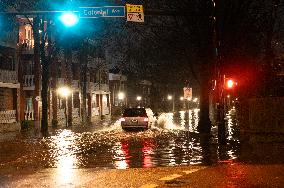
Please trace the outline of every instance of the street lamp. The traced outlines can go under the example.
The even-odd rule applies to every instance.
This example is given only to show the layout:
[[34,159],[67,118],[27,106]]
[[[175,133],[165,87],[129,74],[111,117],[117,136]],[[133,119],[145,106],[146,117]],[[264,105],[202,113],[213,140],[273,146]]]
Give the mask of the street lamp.
[[71,93],[71,91],[68,87],[64,86],[65,87],[61,87],[57,89],[58,94],[62,97],[65,97],[66,102],[65,103],[65,111],[66,123],[66,127],[68,127],[68,116],[67,109],[68,105],[67,101],[68,97]]
[[125,94],[123,92],[119,92],[118,94],[118,98],[119,100],[123,100],[125,98]]
[[124,98],[125,98],[125,94],[123,92],[119,92],[118,95],[118,97],[121,108],[121,110],[120,108],[122,114],[123,111],[123,107],[122,109],[123,104],[122,106],[123,102]]
[[140,102],[142,98],[141,96],[137,96],[136,99],[138,102],[138,106],[139,108],[141,104],[140,103]]

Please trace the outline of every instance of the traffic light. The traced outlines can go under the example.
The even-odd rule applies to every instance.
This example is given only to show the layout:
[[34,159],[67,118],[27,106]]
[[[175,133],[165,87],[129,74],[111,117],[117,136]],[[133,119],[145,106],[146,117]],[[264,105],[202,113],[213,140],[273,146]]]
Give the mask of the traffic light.
[[237,82],[235,80],[231,79],[226,79],[225,82],[225,89],[233,89],[237,84]]
[[59,18],[62,23],[67,27],[71,27],[76,25],[79,21],[79,19],[78,15],[75,14],[71,12],[65,12],[67,13],[63,13]]

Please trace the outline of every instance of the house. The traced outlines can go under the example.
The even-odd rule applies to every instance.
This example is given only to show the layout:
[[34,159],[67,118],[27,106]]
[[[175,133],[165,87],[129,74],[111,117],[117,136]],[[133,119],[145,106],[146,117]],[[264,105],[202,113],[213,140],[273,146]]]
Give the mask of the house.
[[17,34],[18,30],[16,25],[10,23],[14,23],[15,17],[8,17],[5,23],[1,23],[0,42],[0,132],[13,131],[20,129],[20,109],[19,105],[20,101],[19,97],[20,91],[20,85],[18,81],[18,69]]
[[111,95],[110,96],[110,100],[112,108],[112,114],[115,115],[120,115],[122,111],[122,108],[126,107],[128,103],[127,92],[127,84],[126,86],[127,81],[127,77],[119,72],[111,70],[110,69],[109,78],[109,86]]
[[[67,52],[66,49],[60,49],[54,56],[54,57],[50,63],[50,84],[49,82],[48,112],[49,124],[56,126],[69,126],[81,123],[84,117],[90,122],[110,117],[111,113],[110,100],[110,93],[108,85],[108,71],[105,67],[106,62],[103,57],[88,57],[87,62],[83,62],[79,57],[79,51],[73,51]],[[40,97],[41,81],[40,70],[36,55],[34,50],[35,46],[33,31],[31,24],[34,20],[31,18],[27,20],[27,18],[18,17],[19,29],[18,37],[22,77],[21,82],[22,88],[21,97],[23,102],[20,105],[25,112],[21,119],[23,120],[36,121],[40,121],[41,104]],[[84,104],[84,98],[86,99]]]
[[148,108],[146,107],[151,107],[151,94],[152,84],[150,81],[143,79],[145,80],[141,80],[139,79],[131,83],[129,83],[128,88],[129,95],[128,97],[128,101],[129,99],[128,105],[132,107],[143,107]]
[[140,95],[141,95],[141,100],[140,105],[144,107],[150,107],[151,103],[151,91],[152,83],[150,81],[146,80],[141,80],[137,85],[137,92],[138,90],[137,96]]

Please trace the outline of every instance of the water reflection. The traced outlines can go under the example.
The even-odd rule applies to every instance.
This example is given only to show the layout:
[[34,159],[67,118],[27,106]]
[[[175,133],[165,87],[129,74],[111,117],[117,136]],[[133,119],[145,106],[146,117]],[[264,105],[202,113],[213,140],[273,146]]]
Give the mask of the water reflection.
[[187,130],[191,132],[197,132],[197,127],[199,119],[198,112],[199,114],[199,109],[191,109],[184,111],[180,111],[178,112],[179,116],[178,121],[177,119],[177,124],[181,126],[180,127],[184,130]]
[[153,144],[151,140],[149,139],[144,139],[140,141],[136,141],[131,139],[132,140],[121,140],[123,141],[117,143],[117,145],[112,148],[115,151],[113,156],[115,168],[120,169],[125,169],[131,167],[141,167],[148,168],[153,166],[152,156]]
[[185,128],[186,122],[185,116],[186,112],[187,111],[179,111],[180,117],[180,123],[181,127]]
[[120,169],[124,169],[129,168],[129,159],[128,161],[129,156],[128,143],[123,142],[119,142],[112,148],[114,151],[115,155],[113,156],[114,162],[114,164],[115,168]]
[[62,130],[57,136],[53,136],[51,137],[51,141],[49,153],[53,156],[54,156],[54,160],[53,162],[56,169],[56,174],[57,182],[64,185],[64,184],[68,184],[68,182],[72,182],[76,176],[72,170],[70,169],[78,167],[77,166],[78,161],[74,152],[76,149],[76,144],[74,138],[76,137],[74,133],[70,130]]
[[[0,159],[1,165],[6,164],[9,169],[12,165],[21,166],[51,167],[57,170],[58,181],[64,184],[70,180],[76,178],[72,170],[74,168],[97,167],[122,169],[138,167],[145,168],[160,166],[174,166],[203,164],[210,165],[220,161],[235,160],[250,161],[256,158],[261,159],[261,156],[267,156],[272,153],[274,158],[284,148],[274,144],[268,147],[270,152],[264,149],[266,145],[243,143],[239,142],[236,115],[234,108],[229,112],[226,117],[228,137],[228,143],[224,145],[219,145],[215,134],[204,136],[196,132],[199,109],[186,110],[174,114],[170,113],[161,114],[157,121],[156,125],[150,130],[139,132],[126,132],[120,129],[119,123],[103,126],[98,130],[79,131],[63,129],[63,130],[57,129],[52,136],[45,138],[31,138],[30,136],[25,139],[13,140],[0,140],[1,155]],[[273,151],[270,147],[274,147]],[[23,156],[24,151],[26,152]]]
[[58,167],[56,168],[63,171],[73,168],[77,167],[77,163],[78,163],[77,159],[75,155],[75,151],[78,149],[76,143],[76,139],[75,141],[76,136],[75,133],[70,130],[63,130],[56,136],[52,136],[51,139],[50,148],[49,152],[53,157],[54,155],[54,167]]
[[238,141],[239,138],[238,133],[239,132],[238,129],[238,124],[236,114],[236,110],[234,106],[232,109],[230,109],[226,115],[227,124],[226,128],[227,126],[227,132],[228,134],[227,139],[233,141]]
[[143,155],[142,154],[143,162],[143,167],[148,168],[153,166],[152,157],[151,157],[153,150],[153,143],[150,141],[148,141],[144,140],[143,143],[142,151]]

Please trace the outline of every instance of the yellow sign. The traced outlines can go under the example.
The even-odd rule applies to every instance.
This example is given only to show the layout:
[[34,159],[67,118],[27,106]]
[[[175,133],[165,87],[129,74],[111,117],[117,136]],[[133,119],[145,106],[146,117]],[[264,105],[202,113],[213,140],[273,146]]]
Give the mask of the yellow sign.
[[143,6],[142,5],[138,5],[126,4],[127,13],[143,13]]

